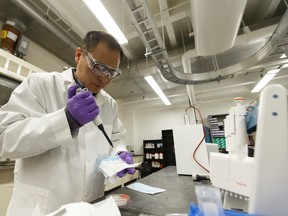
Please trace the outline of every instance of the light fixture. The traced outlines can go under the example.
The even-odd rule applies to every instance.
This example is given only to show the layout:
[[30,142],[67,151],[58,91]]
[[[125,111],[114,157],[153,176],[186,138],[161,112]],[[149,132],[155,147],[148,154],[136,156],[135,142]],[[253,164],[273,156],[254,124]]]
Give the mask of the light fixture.
[[274,78],[274,76],[281,70],[279,69],[274,69],[269,71],[265,74],[265,75],[257,84],[252,90],[251,93],[255,93],[260,92],[267,83]]
[[151,75],[149,76],[145,76],[144,78],[148,83],[151,87],[156,93],[164,103],[166,105],[171,105],[171,103],[168,98],[167,98],[163,92],[160,88],[159,86]]
[[109,13],[103,4],[102,4],[100,0],[83,0],[84,2],[101,23],[106,30],[117,39],[120,44],[124,44],[129,42],[128,41]]

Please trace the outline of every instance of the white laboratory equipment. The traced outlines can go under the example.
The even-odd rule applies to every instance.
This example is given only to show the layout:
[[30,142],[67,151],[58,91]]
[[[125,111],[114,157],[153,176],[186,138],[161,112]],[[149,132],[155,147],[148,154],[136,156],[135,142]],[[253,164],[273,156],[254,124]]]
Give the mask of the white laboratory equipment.
[[175,147],[176,166],[177,174],[188,175],[192,175],[192,177],[198,175],[210,175],[204,168],[209,169],[209,164],[204,134],[203,129],[203,124],[193,124],[195,125],[190,125],[176,126],[173,130],[174,143]]
[[286,168],[288,165],[288,119],[287,90],[281,85],[276,84],[266,87],[261,93],[259,103],[259,107],[254,158],[248,158],[246,151],[247,147],[244,126],[244,108],[237,101],[238,105],[229,114],[225,122],[227,131],[226,138],[229,154],[220,154],[212,153],[210,160],[210,178],[213,186],[218,187],[225,192],[223,207],[225,209],[241,209],[252,214],[270,216],[274,215],[281,216],[287,215],[288,209],[288,172]]
[[251,190],[248,213],[263,215],[269,215],[286,216],[288,211],[288,169],[287,171],[288,163],[288,112],[287,89],[280,85],[275,84],[267,87],[261,92],[257,125],[257,129],[254,158],[255,157],[253,173],[251,184]]
[[231,108],[228,115],[224,121],[225,129],[226,149],[229,154],[215,153],[211,153],[210,160],[210,178],[213,186],[221,188],[224,193],[225,191],[223,206],[226,209],[240,209],[247,212],[248,206],[248,197],[250,197],[251,185],[251,178],[253,171],[254,158],[248,157],[248,139],[246,125],[246,107],[242,106],[243,98],[238,97],[234,99],[236,106]]

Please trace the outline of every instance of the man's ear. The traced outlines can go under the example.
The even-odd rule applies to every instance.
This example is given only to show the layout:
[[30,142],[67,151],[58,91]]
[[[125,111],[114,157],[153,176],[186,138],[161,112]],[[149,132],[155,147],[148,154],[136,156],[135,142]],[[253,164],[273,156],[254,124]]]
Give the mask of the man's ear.
[[82,53],[82,51],[80,47],[78,47],[77,49],[76,47],[75,56],[75,62],[77,65],[79,61]]

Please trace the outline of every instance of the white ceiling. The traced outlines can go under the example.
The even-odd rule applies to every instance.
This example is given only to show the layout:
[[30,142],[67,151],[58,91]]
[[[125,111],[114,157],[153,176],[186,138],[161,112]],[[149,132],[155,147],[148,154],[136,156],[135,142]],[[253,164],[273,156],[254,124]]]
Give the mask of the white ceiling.
[[[284,53],[283,47],[288,44],[287,27],[282,31],[285,36],[278,40],[272,41],[270,49],[264,54],[256,51],[267,43],[271,37],[264,37],[264,32],[273,33],[279,23],[285,16],[287,5],[284,0],[248,0],[244,12],[237,39],[238,46],[219,54],[217,58],[222,78],[216,81],[212,80],[194,84],[196,104],[212,101],[218,101],[239,96],[249,97],[250,92],[260,77],[266,73],[268,67],[276,68],[288,62],[287,58],[280,60],[280,56]],[[96,19],[81,0],[0,0],[0,18],[4,20],[8,17],[13,17],[22,21],[28,29],[23,34],[32,40],[50,51],[68,63],[73,65],[74,50],[79,44],[85,33],[90,30],[104,30],[103,26]],[[122,46],[126,55],[121,64],[122,76],[110,84],[106,89],[118,102],[124,109],[145,109],[149,107],[165,106],[144,80],[144,76],[150,74],[154,77],[173,105],[188,104],[186,85],[172,82],[165,79],[150,56],[145,57],[146,50],[140,37],[126,11],[122,2],[141,4],[141,0],[101,0],[128,39],[128,44]],[[184,53],[195,48],[191,16],[191,2],[187,0],[146,0],[163,41],[170,60],[176,71],[183,72],[183,67],[181,59]],[[212,62],[211,56],[191,58],[191,69],[200,75],[210,71],[214,73],[215,69]],[[288,88],[288,69],[282,69],[272,82],[283,84]],[[260,41],[249,42],[249,35],[251,39],[256,33],[263,36]],[[243,27],[250,30],[252,34],[245,34]],[[226,29],[219,29],[220,32]]]

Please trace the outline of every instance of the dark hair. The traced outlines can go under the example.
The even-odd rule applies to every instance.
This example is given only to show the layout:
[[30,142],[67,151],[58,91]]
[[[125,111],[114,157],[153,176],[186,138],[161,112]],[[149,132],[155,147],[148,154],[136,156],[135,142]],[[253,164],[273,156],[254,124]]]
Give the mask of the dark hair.
[[118,50],[120,53],[120,61],[122,60],[123,56],[123,51],[120,45],[116,39],[113,36],[106,32],[102,31],[89,31],[85,36],[83,40],[82,41],[80,46],[90,52],[91,51],[96,47],[98,43],[102,41],[105,42],[106,42],[107,46],[112,50]]

